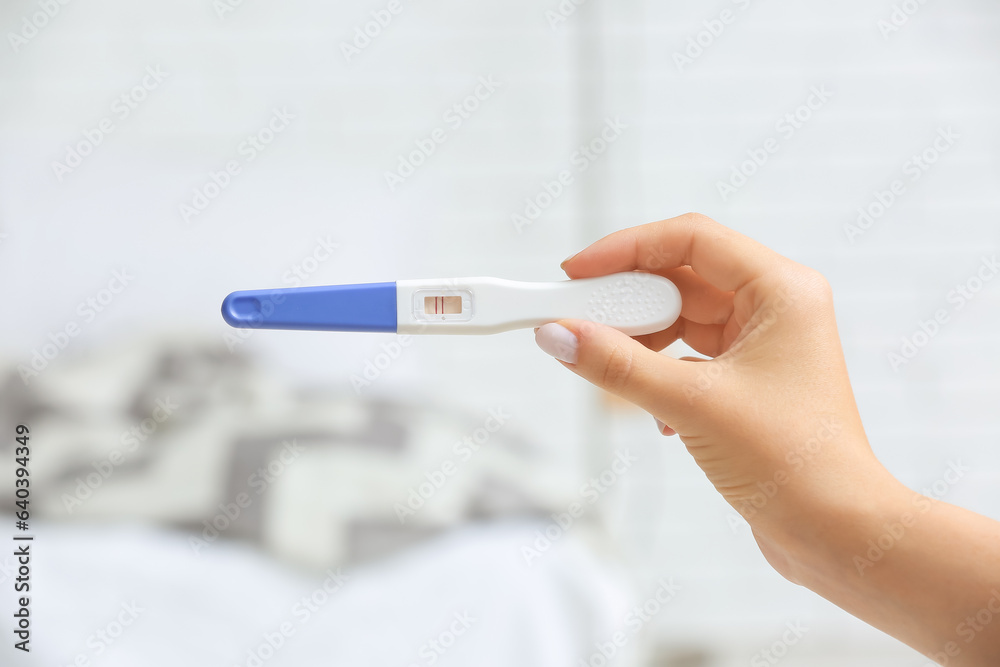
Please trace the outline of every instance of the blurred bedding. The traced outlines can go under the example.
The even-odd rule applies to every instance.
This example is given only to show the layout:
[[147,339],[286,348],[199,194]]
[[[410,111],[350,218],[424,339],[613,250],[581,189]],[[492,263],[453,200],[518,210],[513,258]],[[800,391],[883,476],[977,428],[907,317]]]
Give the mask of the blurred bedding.
[[[59,603],[36,606],[34,650],[21,664],[42,666],[86,664],[114,667],[234,666],[251,667],[353,665],[406,667],[420,665],[539,666],[574,665],[594,650],[593,639],[611,636],[630,607],[620,579],[573,536],[561,541],[532,567],[526,567],[518,549],[541,525],[522,521],[469,526],[372,565],[310,573],[292,569],[239,542],[221,544],[199,557],[190,550],[185,533],[131,523],[104,527],[46,523],[37,529],[37,599]],[[12,562],[0,563],[0,579],[8,579]],[[0,613],[9,614],[10,596],[1,596]]]
[[[509,416],[500,406],[474,416],[413,403],[299,390],[215,340],[141,339],[64,358],[26,385],[13,365],[7,373],[0,424],[31,423],[35,440],[33,505],[37,516],[55,519],[94,520],[145,519],[192,531],[191,549],[199,554],[220,540],[237,539],[255,543],[292,562],[318,568],[355,563],[386,555],[466,521],[484,521],[507,516],[545,515],[573,501],[554,484],[540,485],[547,464],[531,442],[505,426]],[[0,475],[12,473],[12,456],[0,460]],[[13,511],[13,498],[5,498],[6,510]]]
[[[0,417],[4,429],[23,422],[32,424],[35,596],[59,605],[37,604],[32,664],[125,666],[192,665],[568,665],[595,650],[592,639],[615,633],[628,607],[627,583],[584,542],[601,534],[584,516],[577,529],[533,553],[545,516],[572,501],[557,485],[540,486],[537,470],[547,465],[531,442],[506,426],[502,408],[472,416],[389,400],[297,390],[240,353],[231,354],[224,345],[199,339],[143,339],[61,358],[30,384],[21,381],[17,367],[8,368]],[[0,476],[12,476],[12,451],[3,452]],[[14,560],[0,561],[0,578],[13,577]],[[5,498],[4,511],[13,512],[12,498]]]

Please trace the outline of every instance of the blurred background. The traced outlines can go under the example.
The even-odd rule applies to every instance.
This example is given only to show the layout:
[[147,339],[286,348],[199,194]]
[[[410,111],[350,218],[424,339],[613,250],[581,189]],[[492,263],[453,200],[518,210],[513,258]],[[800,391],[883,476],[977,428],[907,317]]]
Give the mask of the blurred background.
[[[485,338],[231,330],[218,313],[225,294],[240,289],[482,275],[524,280],[563,280],[559,261],[610,231],[692,211],[702,212],[825,274],[832,284],[852,380],[873,448],[894,474],[913,488],[1000,519],[999,284],[992,266],[1000,237],[1000,7],[990,0],[795,2],[788,0],[487,2],[191,0],[152,4],[107,0],[8,0],[0,15],[0,274],[3,290],[0,467],[5,526],[13,527],[14,428],[31,428],[32,653],[12,650],[13,549],[0,549],[5,664],[50,665],[618,665],[709,667],[744,665],[925,665],[927,660],[769,569],[743,520],[719,498],[677,439],[658,436],[651,417],[588,386],[535,347],[530,330]],[[563,515],[575,501],[587,511],[570,522]]]

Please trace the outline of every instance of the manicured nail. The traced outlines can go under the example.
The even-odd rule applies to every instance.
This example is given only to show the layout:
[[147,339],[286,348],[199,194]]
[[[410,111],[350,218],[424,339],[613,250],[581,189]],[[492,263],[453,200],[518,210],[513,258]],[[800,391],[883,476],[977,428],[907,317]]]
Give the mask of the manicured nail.
[[578,252],[569,256],[560,263],[560,268],[561,268],[572,259],[580,253]]
[[548,323],[539,328],[536,332],[535,339],[537,344],[543,351],[559,360],[572,364],[576,363],[578,354],[578,340],[572,332],[558,323]]
[[675,435],[677,431],[675,431],[664,423],[654,417],[655,423],[656,421],[657,428],[662,435],[667,436]]

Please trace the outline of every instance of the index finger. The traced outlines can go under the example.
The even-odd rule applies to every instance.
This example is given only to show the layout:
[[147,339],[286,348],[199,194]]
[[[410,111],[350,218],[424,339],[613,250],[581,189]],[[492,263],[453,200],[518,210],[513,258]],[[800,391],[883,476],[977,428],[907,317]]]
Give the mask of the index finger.
[[597,241],[563,263],[562,267],[570,278],[585,278],[638,269],[659,273],[681,266],[687,265],[712,285],[723,291],[737,291],[782,261],[783,257],[763,245],[702,215],[687,214],[678,217],[622,230],[613,233]]

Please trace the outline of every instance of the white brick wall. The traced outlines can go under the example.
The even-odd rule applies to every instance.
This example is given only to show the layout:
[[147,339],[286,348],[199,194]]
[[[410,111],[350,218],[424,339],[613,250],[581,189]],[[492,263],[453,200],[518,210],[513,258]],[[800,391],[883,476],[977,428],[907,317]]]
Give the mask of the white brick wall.
[[[1000,146],[996,4],[985,0],[926,3],[898,32],[883,40],[875,24],[893,11],[889,0],[830,3],[760,2],[589,2],[553,31],[543,13],[558,3],[411,2],[359,56],[347,64],[338,46],[385,3],[246,2],[221,20],[208,0],[152,5],[90,0],[70,3],[20,51],[4,50],[0,63],[0,274],[9,315],[0,322],[3,353],[17,357],[73,318],[77,302],[99,289],[116,266],[132,267],[136,282],[80,336],[80,347],[146,331],[175,327],[223,335],[218,302],[231,289],[271,286],[325,234],[342,244],[339,254],[310,277],[311,284],[477,274],[541,280],[562,278],[557,262],[607,231],[693,210],[706,213],[825,273],[834,285],[851,375],[874,448],[892,470],[913,487],[931,481],[956,457],[978,468],[954,493],[953,500],[1000,519],[997,330],[1000,280],[989,284],[912,362],[894,373],[886,355],[928,318],[998,245]],[[916,656],[769,571],[746,530],[730,530],[725,507],[675,440],[658,440],[645,414],[602,415],[594,392],[535,349],[528,332],[481,339],[421,339],[381,379],[378,390],[480,410],[500,402],[517,415],[519,427],[571,466],[593,469],[613,447],[626,442],[651,460],[608,505],[613,532],[640,585],[666,573],[685,583],[685,594],[660,618],[650,643],[732,645],[733,664],[743,664],[791,618],[808,618],[814,629],[784,664],[807,664],[845,634],[858,653],[886,651],[884,664],[919,665]],[[386,339],[368,335],[280,334],[258,332],[249,344],[305,381],[343,384]],[[531,226],[518,234],[510,220],[610,115],[630,125],[619,141]],[[188,228],[176,208],[283,105],[297,118]],[[953,126],[961,139],[853,246],[843,228],[943,126]],[[714,184],[774,132],[777,119],[804,101],[813,85],[826,85],[835,95],[729,201],[722,202]],[[74,172],[58,183],[50,163],[110,111],[111,102],[158,63],[170,75]],[[382,175],[488,74],[504,84],[393,194]],[[679,72],[671,55],[727,7],[737,18],[693,64]],[[0,8],[5,34],[38,8],[20,0]]]

